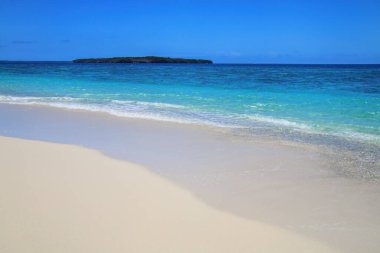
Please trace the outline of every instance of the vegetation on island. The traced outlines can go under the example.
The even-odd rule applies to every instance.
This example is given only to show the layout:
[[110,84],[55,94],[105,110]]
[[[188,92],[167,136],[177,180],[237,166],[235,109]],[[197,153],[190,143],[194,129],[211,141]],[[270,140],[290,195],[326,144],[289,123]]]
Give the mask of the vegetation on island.
[[167,57],[147,56],[145,57],[124,57],[102,58],[97,58],[77,59],[72,61],[75,63],[180,63],[201,64],[210,64],[214,63],[211,60],[197,59],[173,58]]

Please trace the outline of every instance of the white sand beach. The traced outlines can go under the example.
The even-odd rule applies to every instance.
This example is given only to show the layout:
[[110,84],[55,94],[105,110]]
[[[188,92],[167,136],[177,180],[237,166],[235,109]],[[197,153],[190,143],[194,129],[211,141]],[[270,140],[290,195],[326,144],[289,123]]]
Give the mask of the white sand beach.
[[112,159],[96,151],[74,146],[0,137],[0,224],[0,252],[166,252],[335,252],[334,250],[321,243],[283,229],[252,220],[245,219],[210,207],[195,197],[191,193],[156,175],[145,168],[136,164]]

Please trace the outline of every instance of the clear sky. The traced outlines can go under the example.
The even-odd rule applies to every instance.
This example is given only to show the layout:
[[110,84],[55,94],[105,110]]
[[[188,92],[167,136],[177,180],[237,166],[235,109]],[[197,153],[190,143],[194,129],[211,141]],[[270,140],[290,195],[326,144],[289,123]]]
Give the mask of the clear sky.
[[61,1],[47,0],[0,0],[0,60],[68,60],[85,57],[140,56],[152,55],[176,57],[205,58],[227,63],[380,63],[380,0],[339,1],[335,0],[273,1],[249,1],[237,0],[231,1],[213,0],[165,0],[161,1],[137,0],[65,0]]

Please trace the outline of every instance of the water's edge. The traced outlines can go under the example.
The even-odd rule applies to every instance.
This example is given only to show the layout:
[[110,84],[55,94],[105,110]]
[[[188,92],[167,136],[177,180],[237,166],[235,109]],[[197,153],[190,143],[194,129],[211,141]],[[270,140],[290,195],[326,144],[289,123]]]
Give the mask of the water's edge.
[[46,103],[38,100],[31,102],[28,98],[27,101],[16,99],[16,100],[8,98],[8,102],[0,101],[0,105],[7,106],[19,106],[29,108],[46,107],[57,110],[80,111],[94,113],[104,113],[120,119],[141,120],[160,122],[168,124],[188,125],[195,127],[204,127],[212,129],[215,131],[226,133],[247,140],[256,140],[276,142],[287,142],[293,145],[304,145],[308,146],[312,145],[325,155],[329,157],[329,167],[341,175],[357,177],[374,180],[377,180],[380,176],[380,148],[377,143],[368,142],[364,142],[360,139],[352,139],[341,136],[307,131],[297,131],[292,124],[290,128],[285,126],[280,128],[273,127],[272,122],[268,124],[264,122],[254,128],[242,127],[237,125],[233,126],[213,124],[206,121],[202,122],[178,120],[171,118],[154,117],[154,115],[148,115],[121,113],[111,111],[106,108],[97,108],[77,105],[77,104],[72,105],[53,102]]

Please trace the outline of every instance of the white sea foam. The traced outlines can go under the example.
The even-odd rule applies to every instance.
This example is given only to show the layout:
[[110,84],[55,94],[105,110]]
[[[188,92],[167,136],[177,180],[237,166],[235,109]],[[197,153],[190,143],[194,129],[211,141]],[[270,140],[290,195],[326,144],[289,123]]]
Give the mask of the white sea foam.
[[42,102],[51,101],[60,101],[69,102],[81,100],[79,98],[67,97],[27,97],[7,96],[0,96],[0,101],[1,103],[18,104],[30,104]]
[[257,115],[245,115],[242,117],[248,118],[248,119],[260,122],[273,124],[276,125],[287,127],[289,127],[306,130],[311,130],[313,129],[309,126],[305,124],[287,120],[285,119],[281,119],[275,118],[268,116],[259,115],[255,114]]
[[363,141],[376,144],[380,144],[380,136],[375,135],[371,134],[356,132],[351,130],[345,129],[332,129],[329,131],[322,131],[305,124],[284,119],[278,119],[266,116],[258,115],[245,115],[246,117],[259,122],[262,122],[271,124],[285,127],[289,127],[293,129],[297,129],[303,132],[311,134],[327,134],[333,136],[346,138],[350,139]]
[[335,132],[331,134],[336,136],[353,139],[360,140],[371,143],[376,144],[380,144],[380,136],[376,135],[363,133],[359,133],[354,131],[348,130],[344,130],[340,132]]
[[150,106],[160,108],[174,108],[181,109],[185,108],[185,106],[173,104],[165,103],[153,102],[135,101],[116,100],[112,100],[112,103],[126,105],[134,104],[137,105]]
[[210,125],[218,127],[233,127],[215,122],[189,117],[182,117],[178,114],[166,115],[162,110],[160,114],[158,110],[152,112],[145,110],[150,107],[155,107],[156,109],[169,108],[174,109],[186,108],[184,107],[171,104],[134,101],[127,101],[113,100],[109,103],[104,104],[88,103],[81,103],[81,99],[68,97],[26,97],[4,96],[0,96],[0,103],[24,105],[40,105],[76,110],[83,110],[95,112],[104,112],[115,116],[133,118],[154,120],[188,124],[205,125]]

